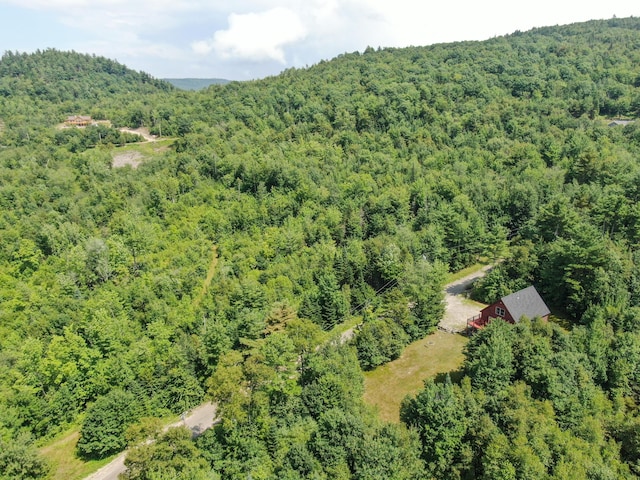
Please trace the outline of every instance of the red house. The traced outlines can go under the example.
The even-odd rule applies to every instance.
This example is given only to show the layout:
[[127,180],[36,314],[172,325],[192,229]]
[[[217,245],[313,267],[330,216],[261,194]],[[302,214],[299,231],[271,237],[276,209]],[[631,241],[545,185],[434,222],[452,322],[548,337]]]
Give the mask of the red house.
[[473,317],[467,320],[467,330],[471,331],[483,328],[494,319],[499,318],[512,324],[518,322],[522,317],[526,317],[530,319],[537,317],[547,320],[550,313],[549,309],[538,293],[534,286],[530,286],[524,289],[506,296],[481,310],[480,314]]

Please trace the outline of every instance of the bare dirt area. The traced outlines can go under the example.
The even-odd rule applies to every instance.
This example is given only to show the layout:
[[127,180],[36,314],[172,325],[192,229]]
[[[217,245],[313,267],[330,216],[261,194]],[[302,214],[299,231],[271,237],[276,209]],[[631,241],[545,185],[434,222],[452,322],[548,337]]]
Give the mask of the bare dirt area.
[[355,334],[355,328],[357,327],[352,327],[345,331],[340,335],[340,339],[339,342],[340,344],[344,344],[348,342],[354,338]]
[[142,136],[148,142],[153,142],[157,141],[157,136],[150,134],[149,128],[141,127],[136,129],[124,128],[120,128],[119,131]]
[[480,270],[449,284],[445,288],[445,295],[446,309],[444,317],[438,325],[440,329],[450,333],[458,333],[466,330],[466,320],[480,312],[484,305],[468,299],[467,294],[471,287],[473,282],[485,275],[487,271],[491,269],[492,265],[487,265]]
[[154,147],[153,151],[157,153],[165,152],[170,150],[170,147],[167,145],[162,145],[164,146]]
[[129,165],[134,169],[138,167],[142,162],[144,158],[143,154],[137,151],[130,151],[125,153],[115,154],[113,157],[112,166],[115,168],[121,168]]

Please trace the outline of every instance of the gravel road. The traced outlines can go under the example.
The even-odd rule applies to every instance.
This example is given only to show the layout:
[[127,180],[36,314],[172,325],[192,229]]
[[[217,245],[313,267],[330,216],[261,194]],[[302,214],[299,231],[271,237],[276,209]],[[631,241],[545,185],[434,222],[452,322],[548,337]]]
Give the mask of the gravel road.
[[151,135],[148,129],[146,128],[139,128],[135,129],[125,128],[118,129],[122,132],[124,132],[141,136],[148,142],[153,142],[157,141],[157,137],[155,135]]
[[[446,307],[444,316],[438,325],[439,328],[450,333],[458,333],[466,330],[466,320],[480,312],[481,308],[480,304],[467,299],[465,293],[471,286],[475,280],[482,277],[491,269],[493,265],[486,265],[479,270],[473,273],[451,283],[445,285],[445,297]],[[354,337],[355,333],[354,328],[350,328],[341,334],[340,343],[346,343]]]
[[[466,319],[480,312],[480,307],[467,300],[464,293],[476,279],[481,278],[493,266],[489,265],[476,272],[445,286],[445,295],[446,309],[445,314],[438,327],[443,330],[454,333],[464,331],[466,327]],[[185,425],[192,430],[195,437],[213,426],[217,419],[215,404],[207,403],[196,408],[187,415],[185,419],[168,426],[167,428]],[[126,470],[124,462],[127,452],[125,451],[108,464],[84,480],[118,480],[118,475]],[[348,341],[354,334],[353,328],[342,333],[341,343]]]
[[492,265],[487,265],[480,270],[449,284],[445,288],[445,295],[446,309],[444,317],[439,324],[439,328],[448,332],[455,333],[466,330],[466,320],[480,312],[481,307],[477,304],[468,300],[464,294],[470,287],[474,281],[485,275]]
[[[184,419],[167,426],[165,430],[173,427],[186,426],[191,430],[195,437],[210,428],[216,423],[216,406],[210,402],[197,407],[186,415]],[[109,463],[91,475],[85,478],[85,480],[118,480],[119,474],[124,473],[126,469],[124,462],[128,451],[125,451]]]

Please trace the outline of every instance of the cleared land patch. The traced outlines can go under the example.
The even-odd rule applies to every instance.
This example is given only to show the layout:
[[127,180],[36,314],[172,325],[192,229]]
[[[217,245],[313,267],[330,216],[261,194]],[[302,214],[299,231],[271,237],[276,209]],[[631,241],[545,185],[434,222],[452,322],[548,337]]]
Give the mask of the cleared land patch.
[[84,461],[77,457],[75,449],[80,435],[79,430],[75,429],[63,434],[40,450],[41,455],[51,462],[52,471],[48,478],[63,480],[79,480],[106,464],[109,463],[110,457],[100,460]]
[[449,283],[445,287],[445,296],[446,310],[437,332],[409,345],[398,359],[365,374],[365,389],[364,398],[367,403],[376,407],[381,418],[387,421],[398,422],[400,404],[405,396],[414,395],[422,389],[425,380],[437,375],[457,371],[464,361],[463,348],[468,338],[456,332],[466,332],[466,320],[480,311],[485,305],[468,299],[466,295],[474,281],[481,277],[490,269],[492,265],[475,265],[449,277]]
[[402,399],[407,395],[414,395],[422,389],[425,380],[440,374],[455,371],[461,366],[464,359],[462,351],[468,339],[464,336],[437,331],[435,333],[409,345],[398,359],[365,374],[365,387],[364,400],[369,404],[377,408],[381,419],[393,422],[399,422],[399,410]]
[[123,147],[117,147],[113,149],[112,156],[112,166],[115,168],[121,168],[129,165],[135,169],[142,163],[147,160],[168,151],[173,143],[173,139],[169,138],[163,138],[161,140],[130,144]]
[[128,151],[130,152],[118,153],[113,155],[113,160],[112,164],[114,168],[120,168],[129,165],[134,169],[138,167],[144,158],[144,155],[138,151]]
[[148,142],[153,142],[157,141],[157,136],[151,134],[148,128],[141,127],[136,129],[124,128],[118,129],[122,132],[138,135],[144,138]]

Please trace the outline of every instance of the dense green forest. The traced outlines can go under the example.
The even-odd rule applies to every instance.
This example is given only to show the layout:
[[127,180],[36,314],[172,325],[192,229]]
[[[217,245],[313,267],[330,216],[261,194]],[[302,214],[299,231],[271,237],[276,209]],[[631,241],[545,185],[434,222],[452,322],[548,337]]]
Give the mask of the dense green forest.
[[[395,49],[369,49],[263,80],[212,86],[199,92],[178,91],[169,84],[100,57],[48,50],[27,54],[7,51],[0,60],[0,478],[45,478],[51,468],[37,453],[37,446],[73,425],[80,426],[77,454],[86,459],[105,457],[130,446],[127,478],[319,479],[596,479],[635,478],[640,470],[640,121],[609,127],[610,119],[635,120],[640,114],[640,19],[627,18],[537,29],[484,41]],[[495,323],[469,340],[461,373],[425,383],[424,391],[403,401],[400,424],[385,424],[362,402],[363,371],[397,358],[406,344],[433,331],[443,313],[442,290],[445,274],[473,264],[481,258],[502,260],[473,293],[488,302],[533,283],[566,325],[526,321],[514,325]],[[59,130],[56,126],[75,113],[109,121],[115,127],[143,127],[174,141],[137,167],[113,168],[112,160],[122,142],[113,131]],[[210,398],[218,403],[222,422],[193,441],[186,430],[174,429],[162,434],[152,418],[182,412]],[[326,340],[325,332],[355,316],[362,325],[353,343]],[[137,443],[152,435],[156,443]]]

